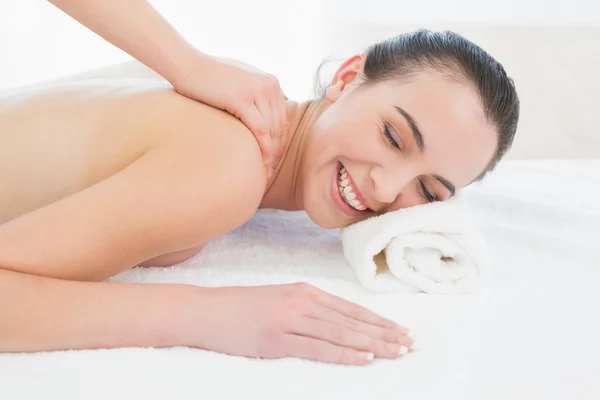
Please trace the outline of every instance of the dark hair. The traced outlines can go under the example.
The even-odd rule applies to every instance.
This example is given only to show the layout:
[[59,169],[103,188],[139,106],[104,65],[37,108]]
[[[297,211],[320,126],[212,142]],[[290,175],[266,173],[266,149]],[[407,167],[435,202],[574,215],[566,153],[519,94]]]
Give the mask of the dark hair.
[[436,32],[424,30],[401,34],[373,45],[367,48],[364,69],[365,85],[391,80],[407,80],[425,70],[436,69],[452,79],[461,81],[473,88],[481,100],[484,114],[487,120],[496,127],[498,144],[496,152],[486,169],[476,180],[479,180],[494,168],[511,146],[517,129],[520,109],[520,104],[513,80],[506,73],[502,65],[480,47],[456,33],[448,31]]

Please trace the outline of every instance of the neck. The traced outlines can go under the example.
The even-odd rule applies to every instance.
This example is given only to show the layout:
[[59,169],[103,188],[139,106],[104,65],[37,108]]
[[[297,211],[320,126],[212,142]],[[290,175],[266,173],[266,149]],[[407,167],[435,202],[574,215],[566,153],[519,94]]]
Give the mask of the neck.
[[270,208],[291,211],[303,210],[302,194],[303,170],[304,155],[306,150],[306,144],[310,137],[310,132],[313,124],[327,107],[327,101],[316,100],[299,103],[288,101],[286,105],[289,124],[288,132],[284,136],[287,140],[284,154],[271,180],[267,185],[266,191],[260,206],[262,208]]

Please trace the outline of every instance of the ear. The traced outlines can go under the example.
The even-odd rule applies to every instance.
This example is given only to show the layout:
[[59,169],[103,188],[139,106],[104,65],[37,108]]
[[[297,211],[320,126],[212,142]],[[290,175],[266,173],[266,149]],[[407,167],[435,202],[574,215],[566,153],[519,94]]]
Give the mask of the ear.
[[353,82],[357,83],[362,77],[361,73],[363,69],[366,58],[366,54],[360,54],[352,56],[348,59],[339,67],[334,75],[330,84],[326,91],[325,96],[328,101],[332,103],[336,101],[344,90]]

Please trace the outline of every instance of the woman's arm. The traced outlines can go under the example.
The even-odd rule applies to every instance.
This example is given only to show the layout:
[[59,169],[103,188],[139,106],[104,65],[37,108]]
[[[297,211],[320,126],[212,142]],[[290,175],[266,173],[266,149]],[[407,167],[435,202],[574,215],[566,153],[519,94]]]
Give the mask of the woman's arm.
[[401,356],[412,342],[403,328],[359,306],[305,284],[278,285],[249,287],[203,288],[189,285],[165,284],[146,284],[68,281],[8,271],[0,269],[0,352],[29,352],[74,349],[93,349],[106,348],[192,346],[230,354],[269,358],[292,356],[327,362],[364,365],[370,363],[374,353],[377,357],[394,358]]
[[201,325],[204,318],[202,313],[210,312],[210,294],[214,289],[172,284],[142,284],[107,282],[79,282],[43,277],[0,269],[0,352],[29,352],[74,349],[87,349],[133,347],[164,347],[188,344],[185,339],[194,320]]

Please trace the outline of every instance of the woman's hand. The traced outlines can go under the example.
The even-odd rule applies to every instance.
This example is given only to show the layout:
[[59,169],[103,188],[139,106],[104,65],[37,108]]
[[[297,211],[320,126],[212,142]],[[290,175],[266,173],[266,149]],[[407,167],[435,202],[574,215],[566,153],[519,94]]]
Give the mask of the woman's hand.
[[399,358],[409,350],[413,342],[407,335],[408,330],[362,307],[322,291],[310,285],[301,283],[295,284],[249,287],[231,287],[218,289],[203,308],[201,320],[193,321],[194,328],[187,331],[184,345],[203,348],[232,355],[267,358],[295,357],[331,363],[358,365],[370,364],[373,357],[388,358]]
[[183,71],[172,83],[176,91],[188,97],[226,111],[240,119],[250,130],[256,138],[261,149],[267,170],[269,178],[281,158],[285,148],[288,123],[285,105],[285,97],[281,89],[277,78],[245,64],[228,60],[212,57],[198,52],[196,59],[185,64],[193,66]]

